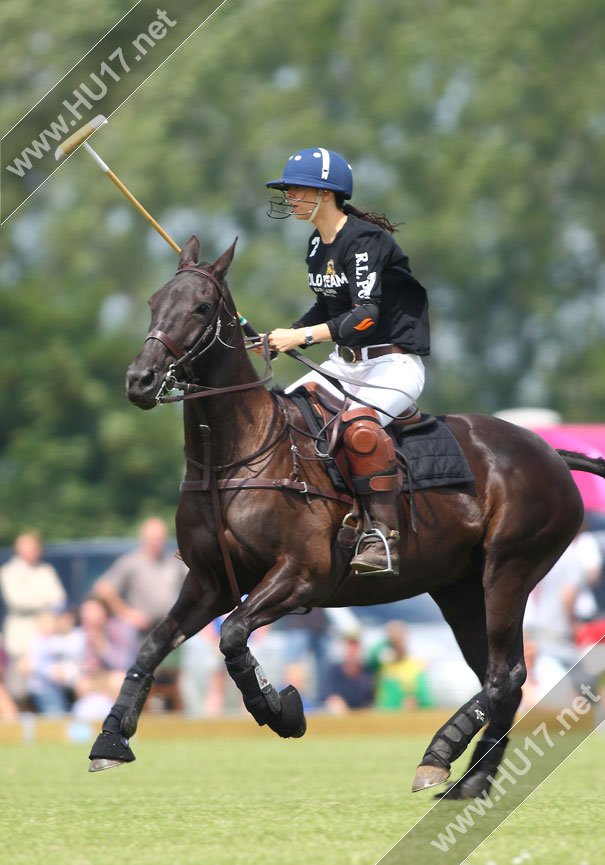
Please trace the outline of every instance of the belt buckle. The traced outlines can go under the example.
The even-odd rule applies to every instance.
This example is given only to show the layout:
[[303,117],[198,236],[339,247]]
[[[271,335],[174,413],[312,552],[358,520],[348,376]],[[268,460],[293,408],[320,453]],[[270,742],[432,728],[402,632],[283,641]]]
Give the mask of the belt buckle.
[[356,358],[355,351],[351,347],[339,345],[338,348],[338,354],[342,360],[347,363],[351,363],[355,362]]

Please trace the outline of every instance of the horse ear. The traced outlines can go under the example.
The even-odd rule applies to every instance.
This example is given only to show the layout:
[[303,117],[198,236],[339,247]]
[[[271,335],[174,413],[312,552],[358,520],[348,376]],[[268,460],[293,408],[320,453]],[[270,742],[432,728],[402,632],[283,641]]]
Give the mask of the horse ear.
[[192,235],[183,248],[180,254],[178,265],[178,269],[197,264],[200,252],[200,246],[198,238],[194,235]]
[[212,270],[214,274],[219,280],[223,280],[228,270],[233,258],[238,238],[236,237],[234,241],[228,249],[216,260],[212,266]]

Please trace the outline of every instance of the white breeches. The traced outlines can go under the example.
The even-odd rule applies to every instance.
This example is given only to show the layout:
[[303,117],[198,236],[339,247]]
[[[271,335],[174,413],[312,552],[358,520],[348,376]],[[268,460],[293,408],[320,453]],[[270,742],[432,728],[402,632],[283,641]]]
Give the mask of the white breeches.
[[[368,360],[349,363],[343,360],[334,349],[321,367],[339,379],[344,376],[373,385],[378,385],[381,389],[348,384],[343,381],[343,386],[347,392],[361,399],[379,412],[381,425],[386,427],[393,418],[401,413],[418,400],[423,390],[425,382],[425,369],[422,359],[417,355],[393,353]],[[311,381],[320,383],[328,391],[344,402],[345,396],[329,381],[313,370],[287,387],[284,393],[290,393],[301,385]],[[349,407],[358,407],[364,405],[348,399]]]

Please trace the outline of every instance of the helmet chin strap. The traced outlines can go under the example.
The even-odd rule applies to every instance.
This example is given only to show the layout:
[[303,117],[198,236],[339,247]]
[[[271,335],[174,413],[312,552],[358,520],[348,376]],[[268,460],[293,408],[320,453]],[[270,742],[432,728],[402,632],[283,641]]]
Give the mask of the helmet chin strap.
[[[308,221],[312,222],[315,218],[318,212],[321,202],[323,190],[317,189],[317,197],[316,201],[313,205],[312,209],[306,212],[301,212],[299,211],[296,215],[304,217]],[[291,202],[302,201],[311,204],[311,202],[308,202],[304,199],[292,199]]]
[[313,208],[308,217],[309,221],[313,222],[313,221],[317,215],[320,206],[323,193],[322,190],[317,190],[317,199],[315,204]]

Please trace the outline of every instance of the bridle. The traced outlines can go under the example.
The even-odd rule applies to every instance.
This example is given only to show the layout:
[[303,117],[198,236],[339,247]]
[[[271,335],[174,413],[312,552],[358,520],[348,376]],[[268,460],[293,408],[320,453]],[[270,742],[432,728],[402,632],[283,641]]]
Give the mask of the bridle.
[[[194,362],[210,349],[216,342],[220,342],[225,348],[233,349],[231,342],[222,339],[223,321],[223,312],[228,311],[229,317],[226,327],[231,329],[234,336],[237,316],[227,309],[227,298],[222,282],[209,270],[193,265],[177,269],[175,276],[184,273],[195,273],[210,281],[217,290],[219,297],[212,317],[194,343],[188,348],[179,344],[165,332],[159,329],[153,329],[148,333],[145,342],[152,339],[161,342],[175,359],[169,366],[156,395],[156,403],[169,403],[234,391],[245,390],[262,386],[271,379],[270,360],[267,346],[265,353],[265,358],[268,368],[262,378],[253,382],[219,388],[205,386],[186,380],[179,380],[176,372],[178,368],[185,369],[185,363]],[[174,390],[183,391],[178,395],[169,395]]]

